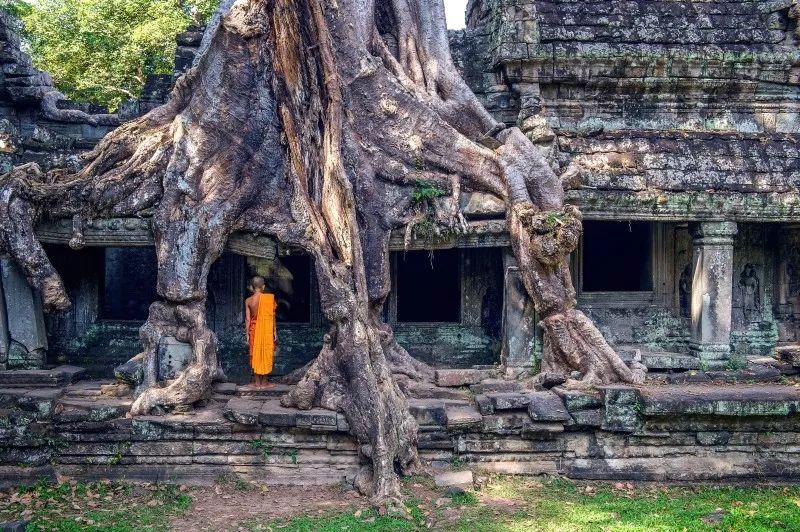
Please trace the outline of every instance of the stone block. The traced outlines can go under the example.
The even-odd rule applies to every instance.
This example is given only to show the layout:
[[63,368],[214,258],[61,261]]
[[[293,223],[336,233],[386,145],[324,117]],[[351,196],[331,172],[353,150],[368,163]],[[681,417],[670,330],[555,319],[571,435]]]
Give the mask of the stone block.
[[552,391],[559,395],[564,402],[566,408],[569,413],[573,413],[578,411],[602,407],[604,403],[601,394],[589,392],[569,390],[561,388],[554,388]]
[[445,401],[434,399],[410,399],[409,404],[410,412],[420,426],[441,426],[443,427],[447,425],[447,415]]
[[482,424],[483,418],[479,411],[470,406],[455,406],[451,407],[447,407],[446,411],[447,429],[458,429],[462,430],[479,428]]
[[435,375],[437,385],[444,387],[456,387],[476,384],[486,379],[490,379],[496,376],[496,370],[472,369],[438,369]]
[[700,445],[715,446],[728,445],[731,438],[731,433],[726,431],[722,431],[718,432],[698,432],[696,436],[697,441]]
[[496,393],[490,393],[486,394],[492,404],[495,411],[500,410],[515,410],[528,408],[532,399],[533,392],[500,392]]
[[235,395],[238,387],[236,383],[230,382],[222,382],[214,384],[213,389],[214,392],[223,395]]
[[259,422],[259,417],[261,413],[263,402],[243,398],[233,397],[226,405],[224,409],[224,414],[227,419],[245,425],[257,425]]
[[489,399],[487,395],[482,394],[475,396],[475,401],[480,413],[484,416],[493,414],[494,412],[493,402]]
[[297,422],[297,426],[308,427],[327,427],[326,430],[330,430],[330,427],[337,427],[337,413],[333,411],[319,408],[315,409],[305,410],[298,410],[296,416]]
[[574,421],[574,427],[578,428],[581,427],[599,427],[603,424],[605,413],[603,409],[597,408],[598,409],[583,410],[571,412],[571,416]]
[[603,430],[619,432],[633,432],[639,429],[643,424],[642,407],[638,389],[625,386],[609,386],[602,389],[605,402],[605,416],[602,426]]
[[174,379],[190,362],[192,358],[192,349],[190,344],[178,340],[173,337],[163,337],[158,344],[158,380],[162,381]]
[[475,394],[501,393],[505,392],[509,393],[522,391],[522,385],[517,381],[498,379],[488,379],[470,386],[470,390]]
[[7,364],[9,368],[37,369],[43,367],[45,356],[48,346],[41,297],[38,292],[31,288],[23,272],[19,267],[7,254],[0,258],[1,277],[3,286],[2,293],[4,300],[0,304],[4,304],[8,321],[8,330],[9,346]]
[[144,378],[143,373],[143,369],[144,353],[139,353],[126,362],[123,363],[114,368],[114,374],[115,378],[132,385],[136,386],[143,382]]
[[562,401],[558,396],[553,393],[547,392],[533,392],[528,394],[530,398],[530,402],[528,406],[528,410],[532,420],[541,422],[558,421],[566,422],[572,420]]
[[763,416],[790,416],[800,412],[800,390],[793,387],[774,385],[739,385],[717,386],[687,385],[681,386],[646,387],[642,389],[643,413],[649,416],[684,416],[692,415],[738,417]]
[[263,402],[258,415],[258,423],[265,426],[286,427],[296,426],[297,422],[297,418],[298,410],[294,409],[285,408],[281,406],[279,400],[268,400]]
[[473,475],[472,471],[453,471],[449,472],[442,472],[435,475],[434,479],[436,487],[445,488],[456,487],[464,489],[472,489],[474,486]]

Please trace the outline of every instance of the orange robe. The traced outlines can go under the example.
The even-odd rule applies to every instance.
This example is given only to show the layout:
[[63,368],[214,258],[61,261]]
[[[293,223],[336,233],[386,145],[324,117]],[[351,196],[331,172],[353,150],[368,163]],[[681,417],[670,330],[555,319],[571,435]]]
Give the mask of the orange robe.
[[272,373],[275,347],[275,311],[277,307],[274,294],[259,293],[257,317],[251,319],[248,325],[250,353],[250,362],[255,375],[267,375]]

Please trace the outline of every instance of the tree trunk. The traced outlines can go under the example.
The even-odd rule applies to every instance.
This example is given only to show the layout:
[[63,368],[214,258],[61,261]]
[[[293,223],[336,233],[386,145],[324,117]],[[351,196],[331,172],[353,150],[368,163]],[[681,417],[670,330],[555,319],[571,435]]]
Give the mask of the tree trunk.
[[[216,370],[216,339],[205,323],[207,273],[233,231],[245,230],[270,235],[285,244],[302,248],[314,258],[323,311],[332,326],[321,352],[283,404],[304,409],[320,406],[344,412],[366,462],[357,484],[380,504],[399,503],[398,477],[417,468],[417,429],[405,398],[431,381],[433,371],[404,352],[379,314],[390,288],[388,243],[391,231],[421,216],[412,199],[415,185],[422,180],[449,192],[451,197],[435,199],[429,217],[448,227],[460,226],[459,191],[488,191],[507,202],[509,230],[526,287],[542,316],[546,341],[544,367],[553,372],[581,371],[581,384],[640,380],[641,374],[624,365],[587,318],[577,310],[566,261],[580,234],[580,213],[563,205],[562,185],[535,148],[518,129],[502,127],[479,105],[450,60],[442,0],[238,0],[226,2],[210,24],[194,66],[178,81],[168,104],[112,132],[87,156],[79,173],[41,172],[34,164],[20,167],[0,178],[0,232],[3,247],[22,265],[31,283],[41,289],[49,309],[63,309],[69,304],[62,283],[32,231],[41,214],[76,217],[75,246],[80,246],[80,221],[87,217],[152,215],[158,262],[158,295],[164,300],[153,304],[140,336],[146,355],[146,387],[132,407],[133,415],[195,402],[207,392]],[[159,384],[156,373],[158,341],[168,334],[193,345],[193,361],[174,381]],[[484,144],[502,145],[496,152]]]

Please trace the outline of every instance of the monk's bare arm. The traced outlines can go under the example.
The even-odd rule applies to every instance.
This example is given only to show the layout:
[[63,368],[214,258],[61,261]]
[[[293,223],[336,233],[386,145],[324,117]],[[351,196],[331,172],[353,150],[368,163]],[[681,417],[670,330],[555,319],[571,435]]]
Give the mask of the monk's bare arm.
[[249,342],[249,325],[251,318],[250,314],[250,310],[248,302],[248,300],[245,300],[245,317],[244,324],[245,336],[248,340]]

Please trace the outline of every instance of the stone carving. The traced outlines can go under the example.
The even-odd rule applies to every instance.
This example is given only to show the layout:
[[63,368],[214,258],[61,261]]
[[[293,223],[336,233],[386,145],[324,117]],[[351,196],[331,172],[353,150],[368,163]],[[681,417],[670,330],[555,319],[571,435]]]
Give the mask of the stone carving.
[[751,323],[760,321],[762,306],[760,292],[761,282],[759,278],[754,265],[749,263],[745,265],[740,277],[738,285],[741,292],[742,310],[745,322]]
[[679,301],[680,315],[687,318],[690,317],[691,296],[692,280],[692,265],[687,262],[680,276],[679,283]]

